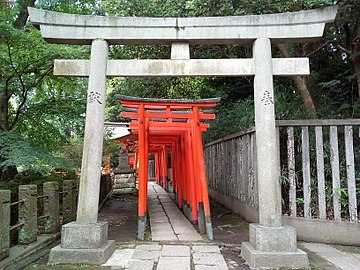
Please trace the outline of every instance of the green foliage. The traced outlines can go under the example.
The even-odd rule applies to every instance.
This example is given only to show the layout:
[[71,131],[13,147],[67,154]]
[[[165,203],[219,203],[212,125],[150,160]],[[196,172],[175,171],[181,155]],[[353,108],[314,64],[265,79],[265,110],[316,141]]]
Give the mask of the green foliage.
[[[318,83],[323,94],[323,98],[321,101],[322,106],[321,107],[320,113],[323,111],[329,118],[329,111],[332,118],[360,118],[360,99],[357,99],[356,92],[356,79],[355,75],[348,68],[347,70],[340,70],[336,73],[330,78],[322,79],[322,81]],[[325,105],[326,109],[323,109]],[[328,79],[328,81],[324,80]]]
[[[244,101],[240,101],[232,103],[224,104],[220,105],[215,108],[216,120],[211,120],[209,131],[203,134],[204,142],[206,143],[233,133],[243,131],[254,126],[254,106],[253,99],[251,98]],[[236,119],[236,121],[233,120]]]
[[[82,135],[83,131],[84,117],[80,116],[85,112],[86,79],[67,79],[52,76],[53,61],[57,58],[87,58],[89,53],[88,47],[75,46],[53,45],[47,43],[42,39],[39,31],[29,25],[22,30],[15,27],[19,12],[27,7],[16,3],[12,5],[0,5],[0,134],[1,138],[0,149],[0,175],[2,179],[8,178],[15,174],[17,169],[35,169],[46,173],[58,167],[74,169],[69,163],[55,155],[51,153],[62,145],[67,143],[67,138],[73,134]],[[2,173],[3,169],[10,171],[10,176]]]
[[13,132],[0,132],[0,155],[3,159],[0,165],[0,169],[4,169],[11,166],[16,166],[23,170],[29,170],[29,169],[38,171],[42,173],[47,173],[57,168],[61,168],[67,170],[71,170],[74,168],[66,160],[60,157],[54,155],[42,148],[37,144],[28,139],[25,140],[22,136],[17,133]]
[[208,83],[207,79],[199,77],[195,78],[183,77],[185,78],[121,78],[113,79],[108,82],[108,89],[107,102],[108,106],[107,113],[107,119],[110,121],[127,121],[124,119],[120,119],[121,107],[116,97],[118,94],[131,96],[152,98],[185,99],[199,99],[205,97],[213,97],[213,89]]
[[83,139],[81,138],[76,137],[74,138],[70,138],[66,144],[65,144],[57,151],[59,156],[60,156],[66,160],[73,166],[75,170],[79,171],[81,167],[83,150]]
[[36,4],[36,7],[42,9],[60,12],[67,13],[75,14],[94,15],[104,15],[104,11],[103,13],[99,8],[99,3],[102,1],[94,0],[83,0],[79,1],[63,0],[38,0]]

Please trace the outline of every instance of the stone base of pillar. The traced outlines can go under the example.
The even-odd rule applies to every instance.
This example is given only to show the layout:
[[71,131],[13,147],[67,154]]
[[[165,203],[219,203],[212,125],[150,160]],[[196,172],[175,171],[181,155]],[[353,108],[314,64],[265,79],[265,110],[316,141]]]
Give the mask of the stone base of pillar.
[[249,224],[250,234],[250,242],[246,242],[242,244],[241,255],[252,269],[265,268],[296,267],[295,268],[308,266],[308,257],[305,252],[297,248],[296,231],[294,228],[285,225],[281,227],[264,227],[257,224]]
[[49,256],[48,264],[68,264],[66,263],[75,264],[79,264],[81,263],[99,265],[103,264],[106,262],[116,249],[115,240],[109,240],[100,247],[95,249],[67,249],[63,248],[59,245],[51,249]]
[[71,222],[62,226],[61,244],[51,249],[49,257],[49,264],[76,263],[101,264],[105,263],[107,260],[115,250],[115,240],[107,240],[108,232],[108,226],[107,222],[99,222],[91,224],[79,224],[75,222]]
[[124,188],[119,188],[115,189],[114,187],[112,194],[134,194],[138,192],[138,189],[134,187],[122,187]]

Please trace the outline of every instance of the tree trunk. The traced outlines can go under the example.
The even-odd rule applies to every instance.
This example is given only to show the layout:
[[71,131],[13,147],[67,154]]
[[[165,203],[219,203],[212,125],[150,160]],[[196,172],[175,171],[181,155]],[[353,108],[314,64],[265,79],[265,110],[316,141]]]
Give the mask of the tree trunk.
[[360,100],[360,40],[359,38],[355,44],[354,44],[352,52],[352,56],[350,58],[352,61],[354,68],[357,81],[358,92],[358,96]]
[[358,90],[358,96],[360,100],[360,70],[358,71],[356,71],[357,86]]
[[[291,77],[295,85],[300,94],[302,100],[304,104],[308,111],[312,113],[316,116],[316,109],[312,98],[309,91],[305,80],[302,76],[296,75]],[[282,54],[285,58],[291,58],[291,56],[288,50],[285,45],[286,44],[277,44],[277,46]]]
[[9,130],[8,117],[8,103],[7,98],[5,93],[1,93],[3,94],[0,94],[0,132],[3,131],[7,131]]
[[24,28],[25,25],[27,21],[29,15],[28,12],[27,7],[33,7],[35,3],[36,0],[20,0],[19,2],[18,0],[19,10],[20,11],[16,20],[14,23],[14,27],[20,29]]

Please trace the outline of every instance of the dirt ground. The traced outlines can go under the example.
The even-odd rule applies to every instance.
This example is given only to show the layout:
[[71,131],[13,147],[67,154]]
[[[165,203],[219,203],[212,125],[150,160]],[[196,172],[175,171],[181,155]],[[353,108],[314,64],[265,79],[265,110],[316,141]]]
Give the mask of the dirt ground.
[[[233,215],[225,208],[218,203],[211,201],[211,207],[212,219],[215,242],[219,246],[224,257],[228,264],[230,269],[248,270],[250,268],[244,265],[244,261],[240,256],[241,243],[248,240],[248,224],[237,216]],[[99,214],[99,220],[105,220],[109,222],[108,238],[116,241],[118,246],[134,246],[140,243],[137,239],[137,194],[126,194],[124,195],[113,195],[104,205]],[[45,256],[25,269],[46,269],[46,264],[49,257]],[[107,268],[88,266],[78,266],[81,268],[70,268],[73,269],[109,269]],[[53,269],[66,269],[67,265],[59,268]]]
[[[240,256],[241,243],[244,241],[249,241],[248,230],[248,224],[239,217],[232,214],[220,204],[214,201],[211,201],[211,209],[214,237],[214,242],[220,246],[222,254],[223,254],[231,269],[242,269],[240,270],[251,269],[246,266],[244,261]],[[99,214],[99,219],[109,221],[109,232],[108,239],[113,239],[120,245],[129,245],[138,243],[137,238],[137,195],[113,195],[105,204]]]

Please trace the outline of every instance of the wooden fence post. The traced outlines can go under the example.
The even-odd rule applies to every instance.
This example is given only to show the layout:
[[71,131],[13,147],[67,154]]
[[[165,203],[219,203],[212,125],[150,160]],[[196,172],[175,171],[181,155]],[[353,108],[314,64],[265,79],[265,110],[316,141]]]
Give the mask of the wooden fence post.
[[9,190],[0,190],[0,260],[1,260],[9,256],[10,240],[10,204],[11,194]]
[[48,216],[47,220],[45,224],[45,232],[46,234],[50,234],[55,233],[59,231],[59,187],[57,182],[46,182],[43,186],[43,192],[46,197],[45,196],[44,203],[44,216]]
[[37,240],[37,185],[19,185],[19,200],[23,200],[23,203],[19,205],[19,223],[24,225],[19,229],[19,244],[29,244]]

